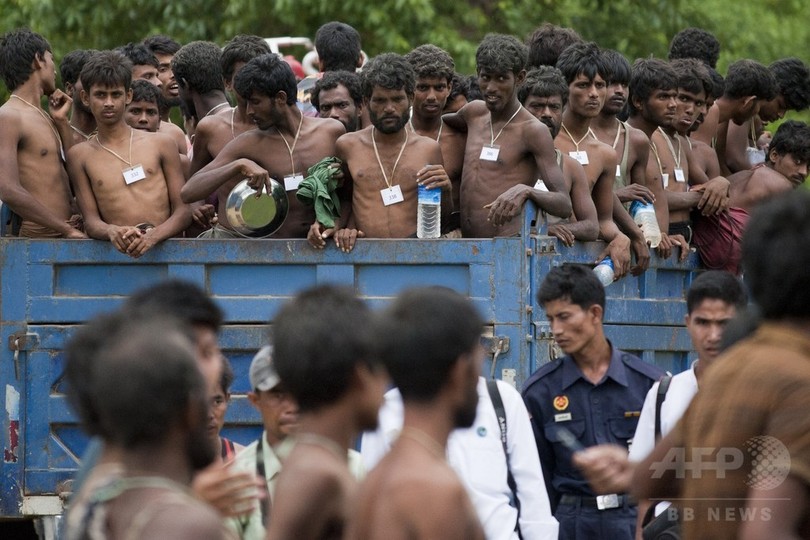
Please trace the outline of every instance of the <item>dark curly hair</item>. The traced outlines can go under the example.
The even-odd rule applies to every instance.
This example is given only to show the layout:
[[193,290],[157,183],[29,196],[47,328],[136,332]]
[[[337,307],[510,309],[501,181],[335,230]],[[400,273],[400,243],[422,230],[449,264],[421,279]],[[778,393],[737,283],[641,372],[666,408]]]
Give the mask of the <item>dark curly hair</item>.
[[404,89],[407,95],[414,95],[415,75],[413,69],[404,56],[393,53],[385,53],[372,58],[364,67],[361,73],[362,77],[363,94],[365,98],[369,99],[375,86],[395,90]]
[[513,36],[504,34],[487,34],[478,46],[476,53],[476,64],[478,72],[485,70],[497,73],[510,72],[517,74],[526,68],[528,55],[528,50],[526,46]]
[[454,75],[455,71],[455,64],[451,56],[444,50],[432,44],[423,44],[409,52],[405,57],[413,68],[417,78],[441,78],[450,81]]

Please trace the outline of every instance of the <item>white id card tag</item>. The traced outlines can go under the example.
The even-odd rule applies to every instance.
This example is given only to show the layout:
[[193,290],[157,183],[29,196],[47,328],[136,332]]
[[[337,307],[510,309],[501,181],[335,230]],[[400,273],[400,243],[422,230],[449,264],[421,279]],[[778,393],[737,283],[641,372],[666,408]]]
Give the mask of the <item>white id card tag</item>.
[[123,170],[123,176],[127,186],[138,181],[146,178],[146,176],[142,165],[139,164],[132,167]]
[[490,161],[497,161],[499,153],[499,146],[495,145],[484,145],[481,152],[480,157],[481,160]]
[[383,204],[386,206],[403,202],[404,198],[401,189],[399,185],[394,185],[394,186],[380,190],[381,198],[382,196]]
[[549,191],[544,182],[542,179],[538,179],[534,185],[534,189],[542,191],[547,192]]
[[679,168],[675,168],[674,171],[675,176],[675,180],[678,182],[685,182],[685,176],[683,170]]
[[616,167],[616,171],[615,175],[616,177],[620,177],[622,176],[621,171],[621,165],[617,165]]
[[668,185],[669,181],[669,174],[667,173],[663,173],[662,176],[662,180],[663,186],[665,189]]
[[578,161],[582,165],[588,165],[589,163],[587,152],[583,150],[584,151],[573,151],[569,152],[569,156],[573,158]]
[[286,191],[292,191],[297,190],[301,182],[304,180],[304,176],[301,174],[296,173],[284,177],[284,185]]

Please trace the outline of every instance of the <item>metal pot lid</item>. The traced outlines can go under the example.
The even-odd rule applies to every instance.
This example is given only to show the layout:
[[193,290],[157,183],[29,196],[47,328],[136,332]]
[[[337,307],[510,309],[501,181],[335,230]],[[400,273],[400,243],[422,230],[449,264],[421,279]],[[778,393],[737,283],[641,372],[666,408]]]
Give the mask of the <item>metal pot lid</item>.
[[228,221],[235,232],[249,238],[265,238],[276,232],[282,225],[287,216],[289,208],[289,200],[283,185],[272,179],[270,180],[271,188],[269,195],[263,191],[258,198],[254,189],[248,186],[248,179],[244,178],[232,189],[226,201],[226,212]]

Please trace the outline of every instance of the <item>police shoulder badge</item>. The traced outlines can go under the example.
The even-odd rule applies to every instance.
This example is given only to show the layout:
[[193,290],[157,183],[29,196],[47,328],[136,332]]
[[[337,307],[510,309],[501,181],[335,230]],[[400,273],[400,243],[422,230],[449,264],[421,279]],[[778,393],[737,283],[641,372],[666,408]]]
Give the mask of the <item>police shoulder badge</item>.
[[569,402],[569,398],[565,395],[559,395],[554,398],[553,403],[554,408],[559,411],[562,411],[568,408]]

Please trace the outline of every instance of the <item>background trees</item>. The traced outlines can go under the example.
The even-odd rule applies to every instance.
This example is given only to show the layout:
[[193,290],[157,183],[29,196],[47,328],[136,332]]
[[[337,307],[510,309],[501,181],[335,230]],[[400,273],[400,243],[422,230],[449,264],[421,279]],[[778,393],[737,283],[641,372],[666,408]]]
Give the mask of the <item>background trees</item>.
[[652,55],[664,58],[672,35],[682,28],[695,25],[713,32],[723,44],[718,68],[722,74],[730,62],[746,56],[767,64],[785,55],[810,60],[810,32],[804,0],[761,0],[757,2],[738,2],[731,0],[469,0],[462,2],[431,0],[195,0],[168,3],[163,0],[72,0],[68,2],[49,0],[0,0],[0,32],[26,25],[46,36],[52,43],[57,60],[73,48],[109,48],[156,33],[167,33],[182,43],[201,38],[222,44],[236,33],[252,33],[264,36],[313,36],[319,25],[333,19],[350,23],[362,34],[364,50],[371,56],[384,51],[405,52],[422,43],[434,43],[448,50],[454,57],[460,72],[473,73],[475,45],[488,32],[510,33],[522,38],[543,21],[574,27],[585,38],[619,50],[631,60]]

